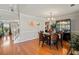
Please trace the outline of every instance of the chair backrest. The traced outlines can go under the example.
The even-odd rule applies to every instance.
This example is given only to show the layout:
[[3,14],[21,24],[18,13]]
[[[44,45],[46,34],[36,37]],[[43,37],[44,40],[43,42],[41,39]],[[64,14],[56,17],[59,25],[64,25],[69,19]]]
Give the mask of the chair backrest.
[[59,35],[56,33],[55,33],[51,35],[52,40],[58,40],[59,39]]
[[44,31],[40,31],[39,33],[38,31],[39,39],[39,40],[43,40],[44,39],[43,32]]

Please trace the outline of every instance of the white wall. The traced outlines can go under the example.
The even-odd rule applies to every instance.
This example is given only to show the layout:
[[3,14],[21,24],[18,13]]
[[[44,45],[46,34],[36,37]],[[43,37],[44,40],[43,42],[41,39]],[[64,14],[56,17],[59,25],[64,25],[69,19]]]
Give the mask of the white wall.
[[[19,38],[14,41],[16,43],[22,42],[34,39],[38,37],[38,31],[40,30],[44,30],[44,25],[45,27],[44,23],[46,19],[46,18],[39,17],[24,15],[26,14],[21,14],[20,17],[20,34]],[[71,19],[71,30],[72,32],[76,32],[79,31],[79,26],[78,28],[79,22],[79,12],[77,13],[75,13],[61,16],[55,17],[56,20],[69,19]],[[31,28],[29,25],[29,22],[33,20],[37,22],[35,23],[40,23],[40,26],[36,26],[35,28]]]
[[[19,39],[17,39],[13,42],[17,43],[26,41],[31,40],[37,38],[38,38],[38,31],[40,30],[44,30],[44,23],[45,19],[41,17],[30,16],[23,14],[21,14],[20,17],[20,35]],[[37,24],[40,23],[40,25],[33,28],[30,26],[30,22],[32,21],[35,21]]]
[[70,14],[57,17],[56,18],[57,20],[70,19],[71,19],[71,31],[74,32],[79,32],[79,26],[78,28],[79,24],[79,12],[75,13]]

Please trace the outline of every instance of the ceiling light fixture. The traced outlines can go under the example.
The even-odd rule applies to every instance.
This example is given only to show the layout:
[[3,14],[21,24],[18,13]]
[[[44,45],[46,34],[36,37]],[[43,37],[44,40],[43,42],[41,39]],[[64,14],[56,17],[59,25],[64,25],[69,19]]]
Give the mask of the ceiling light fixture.
[[55,20],[53,16],[52,12],[50,12],[50,16],[48,17],[47,21],[51,23],[49,24],[54,24],[55,22]]
[[10,6],[10,11],[13,12],[14,12],[14,9],[12,3]]
[[51,21],[53,21],[54,20],[52,12],[50,12],[50,16],[47,18]]

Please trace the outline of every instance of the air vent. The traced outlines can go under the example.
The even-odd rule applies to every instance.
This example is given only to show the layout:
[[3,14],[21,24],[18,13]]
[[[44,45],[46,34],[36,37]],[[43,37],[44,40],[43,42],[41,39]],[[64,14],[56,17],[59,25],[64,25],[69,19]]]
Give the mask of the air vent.
[[15,9],[11,9],[12,13],[14,10]]
[[70,7],[76,6],[75,5],[75,4],[71,4]]

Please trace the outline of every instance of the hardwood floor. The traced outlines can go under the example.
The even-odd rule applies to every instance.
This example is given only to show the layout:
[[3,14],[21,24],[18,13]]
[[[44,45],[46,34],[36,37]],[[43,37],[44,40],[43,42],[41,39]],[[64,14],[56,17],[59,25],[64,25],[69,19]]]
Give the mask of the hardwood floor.
[[63,41],[63,46],[64,44],[63,49],[60,45],[59,43],[59,48],[57,51],[56,47],[52,46],[51,50],[46,44],[44,47],[40,47],[38,41],[38,39],[33,39],[35,40],[31,40],[24,42],[16,44],[10,44],[6,46],[0,46],[0,55],[66,55],[69,49],[69,46],[67,42]]

